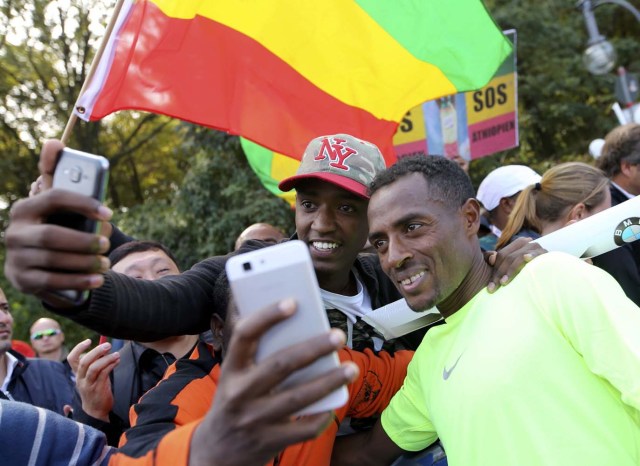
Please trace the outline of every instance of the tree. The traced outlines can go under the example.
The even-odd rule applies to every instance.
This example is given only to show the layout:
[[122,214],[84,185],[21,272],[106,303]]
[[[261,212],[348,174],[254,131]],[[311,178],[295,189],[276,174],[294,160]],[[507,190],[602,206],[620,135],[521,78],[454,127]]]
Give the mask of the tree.
[[[0,166],[4,173],[11,174],[0,181],[5,200],[9,204],[27,193],[29,185],[37,175],[36,166],[39,146],[44,139],[60,135],[86,77],[95,50],[104,33],[104,27],[111,12],[111,2],[104,0],[81,0],[53,1],[37,0],[33,2],[11,1],[0,13],[0,22],[6,26],[0,39],[0,55],[4,71],[0,78],[0,149],[4,151]],[[144,202],[150,196],[169,196],[177,188],[188,165],[189,154],[173,150],[182,136],[178,121],[157,115],[138,112],[125,112],[98,122],[76,124],[69,143],[71,147],[106,156],[111,163],[110,204],[116,208]]]
[[[3,233],[7,223],[8,209],[16,200],[27,195],[30,183],[36,178],[39,148],[43,139],[60,136],[84,81],[95,49],[104,32],[112,2],[105,0],[68,0],[44,1],[9,0],[0,7],[0,148],[2,155],[0,159],[0,207],[7,207],[0,212],[0,225]],[[172,195],[180,184],[189,163],[189,153],[176,150],[183,135],[179,122],[162,116],[137,112],[129,112],[110,117],[98,123],[78,123],[69,142],[71,147],[107,156],[111,163],[109,202],[112,207],[121,208]],[[36,301],[14,292],[1,276],[0,285],[7,293],[14,308],[15,317],[20,323],[32,320],[44,311]],[[75,327],[67,330],[68,336],[77,330],[78,337],[84,336],[84,330]],[[17,328],[23,338],[28,330],[21,324]],[[0,247],[0,259],[4,259],[4,250]]]
[[[293,232],[292,214],[288,206],[262,189],[246,164],[235,138],[143,112],[126,112],[108,117],[100,123],[77,124],[70,146],[107,156],[112,164],[109,202],[117,212],[117,220],[124,230],[137,237],[160,240],[176,251],[183,268],[207,256],[229,251],[237,234],[250,223],[267,220]],[[86,75],[93,51],[103,32],[111,2],[107,0],[6,0],[0,8],[0,159],[0,202],[9,205],[27,193],[29,183],[35,178],[39,141],[60,134]],[[486,0],[487,7],[501,27],[518,29],[519,122],[521,147],[472,162],[471,175],[476,186],[488,171],[504,163],[526,163],[540,172],[563,160],[588,159],[587,146],[592,139],[603,136],[617,124],[612,112],[614,75],[595,77],[585,72],[580,59],[587,38],[581,16],[570,0]],[[599,29],[615,44],[620,64],[638,72],[637,35],[640,27],[630,13],[614,5],[597,9]],[[18,311],[28,316],[42,312],[38,303],[10,290],[0,276],[0,282]],[[0,212],[0,227],[5,231],[7,210]],[[0,261],[5,254],[0,246]]]
[[[589,162],[588,145],[593,139],[602,137],[618,124],[610,109],[615,100],[613,93],[615,78],[613,74],[597,77],[588,73],[582,63],[582,55],[588,38],[582,16],[573,3],[562,0],[523,1],[513,0],[487,0],[486,5],[501,29],[515,28],[518,32],[517,55],[520,147],[473,162],[471,166],[472,180],[477,184],[492,169],[506,163],[519,163],[531,166],[540,173],[561,161],[580,160]],[[618,64],[633,70],[638,70],[637,41],[629,38],[637,36],[640,27],[632,16],[621,7],[600,7],[597,12],[598,22],[602,33],[612,40],[619,56]]]
[[208,129],[190,126],[189,134],[182,146],[183,150],[195,153],[195,159],[186,175],[182,186],[171,201],[156,201],[150,210],[150,203],[135,207],[119,215],[118,222],[128,233],[140,238],[157,240],[168,246],[177,257],[182,267],[188,267],[209,256],[224,254],[232,250],[236,239],[243,229],[254,222],[266,222],[282,228],[285,232],[294,233],[293,213],[288,204],[267,191],[250,168],[241,150],[238,138]]

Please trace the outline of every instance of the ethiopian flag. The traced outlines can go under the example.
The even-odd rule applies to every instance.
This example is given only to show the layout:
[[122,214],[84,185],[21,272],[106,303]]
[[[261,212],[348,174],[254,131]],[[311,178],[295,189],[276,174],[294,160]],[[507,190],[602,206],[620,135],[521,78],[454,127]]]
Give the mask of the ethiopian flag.
[[299,159],[307,143],[316,136],[346,132],[379,145],[388,162],[393,160],[392,136],[406,111],[427,100],[484,86],[512,48],[491,19],[480,0],[125,0],[94,77],[76,105],[75,114],[86,120],[96,120],[118,110],[131,109],[160,113],[242,136],[280,154]]

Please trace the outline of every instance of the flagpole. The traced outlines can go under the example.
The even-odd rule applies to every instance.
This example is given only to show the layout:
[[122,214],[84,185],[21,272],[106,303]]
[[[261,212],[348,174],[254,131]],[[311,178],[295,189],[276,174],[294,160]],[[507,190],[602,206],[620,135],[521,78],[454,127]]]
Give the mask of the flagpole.
[[[103,38],[97,51],[93,58],[90,68],[78,96],[77,100],[73,107],[75,109],[78,101],[83,94],[96,71],[98,65],[106,47],[109,38],[112,32],[124,1],[125,0],[117,0],[113,13],[105,31]],[[62,143],[66,144],[77,121],[77,115],[72,111],[61,138]]]

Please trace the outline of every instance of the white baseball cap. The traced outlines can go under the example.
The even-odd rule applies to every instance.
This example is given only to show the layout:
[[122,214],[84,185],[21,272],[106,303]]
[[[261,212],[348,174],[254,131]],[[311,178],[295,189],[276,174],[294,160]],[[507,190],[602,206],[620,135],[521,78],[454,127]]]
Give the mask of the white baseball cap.
[[502,198],[512,196],[521,191],[528,186],[540,182],[541,176],[529,167],[521,165],[507,165],[496,169],[489,173],[482,181],[478,189],[477,198],[489,212],[498,206]]

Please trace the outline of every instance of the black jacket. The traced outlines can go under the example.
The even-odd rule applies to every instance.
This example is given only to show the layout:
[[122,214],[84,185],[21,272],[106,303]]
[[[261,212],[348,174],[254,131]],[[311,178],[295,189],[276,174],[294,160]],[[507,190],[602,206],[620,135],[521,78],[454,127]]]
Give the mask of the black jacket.
[[[236,254],[265,247],[267,243],[251,240],[244,243],[238,251],[225,256],[211,257],[200,262],[181,274],[152,281],[140,280],[110,271],[106,273],[104,286],[93,291],[88,307],[72,310],[54,310],[93,330],[112,337],[142,341],[154,341],[175,335],[200,333],[210,328],[210,316],[217,311],[217,303],[211,298],[214,285],[228,258]],[[373,310],[401,298],[400,294],[381,268],[377,256],[373,254],[361,254],[354,265],[370,295]],[[410,337],[402,347],[415,349],[421,340],[424,331]]]
[[63,414],[63,407],[72,403],[74,388],[67,374],[63,365],[59,362],[42,359],[28,359],[16,351],[8,350],[19,362],[13,372],[7,389],[8,396],[0,391],[0,398],[20,401]]
[[[110,375],[114,402],[112,410],[109,414],[109,423],[95,418],[83,411],[80,396],[76,395],[73,404],[73,415],[75,420],[99,429],[107,435],[108,445],[117,446],[122,433],[130,427],[129,416],[129,410],[147,391],[155,386],[162,378],[166,369],[175,359],[171,354],[165,354],[163,360],[166,365],[159,366],[153,362],[160,359],[160,353],[135,342],[127,342],[120,351],[120,361]],[[190,351],[184,356],[188,358]]]
[[[634,241],[634,242],[626,244],[609,252],[593,258],[593,264],[601,268],[606,271],[616,279],[627,295],[636,305],[640,306],[640,241]],[[613,185],[611,187],[612,203],[613,207],[629,199]]]

